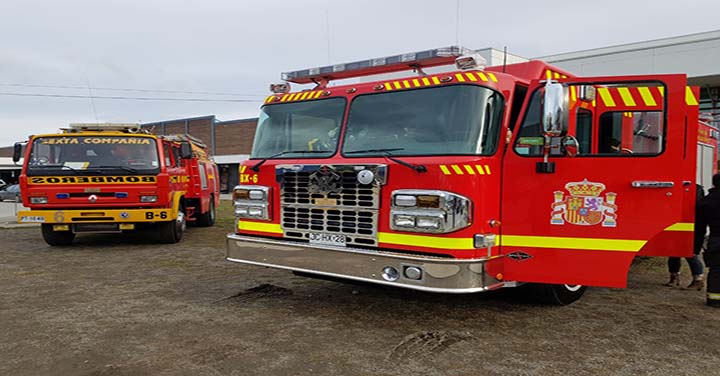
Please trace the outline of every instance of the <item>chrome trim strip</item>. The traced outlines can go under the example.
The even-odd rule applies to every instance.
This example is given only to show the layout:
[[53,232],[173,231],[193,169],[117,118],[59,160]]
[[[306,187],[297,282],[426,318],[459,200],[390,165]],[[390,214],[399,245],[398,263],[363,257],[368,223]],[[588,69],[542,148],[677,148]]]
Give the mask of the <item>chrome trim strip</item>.
[[633,188],[670,188],[674,186],[674,182],[662,181],[633,181],[631,184]]
[[[373,283],[430,292],[445,293],[472,293],[498,289],[506,286],[506,282],[499,281],[487,274],[485,265],[490,262],[502,262],[501,258],[454,259],[411,255],[353,248],[312,245],[305,243],[227,234],[226,260],[246,264],[296,271],[325,276]],[[416,266],[422,269],[423,275],[419,281],[402,277],[403,266]],[[382,279],[381,274],[384,266],[393,266],[401,272],[401,278],[393,282]]]

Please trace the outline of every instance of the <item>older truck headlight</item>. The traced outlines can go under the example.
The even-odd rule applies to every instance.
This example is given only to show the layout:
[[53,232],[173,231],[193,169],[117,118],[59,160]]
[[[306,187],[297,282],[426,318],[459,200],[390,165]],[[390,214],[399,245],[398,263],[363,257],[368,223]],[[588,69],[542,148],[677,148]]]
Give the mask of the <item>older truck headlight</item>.
[[238,218],[268,220],[270,219],[270,187],[251,185],[237,185],[233,191],[233,199],[235,216]]
[[48,198],[45,196],[37,196],[33,197],[30,197],[30,203],[33,204],[47,204],[48,202]]
[[471,201],[467,198],[451,192],[432,190],[394,190],[392,194],[392,202],[390,226],[393,230],[411,232],[446,233],[465,228],[471,224]]

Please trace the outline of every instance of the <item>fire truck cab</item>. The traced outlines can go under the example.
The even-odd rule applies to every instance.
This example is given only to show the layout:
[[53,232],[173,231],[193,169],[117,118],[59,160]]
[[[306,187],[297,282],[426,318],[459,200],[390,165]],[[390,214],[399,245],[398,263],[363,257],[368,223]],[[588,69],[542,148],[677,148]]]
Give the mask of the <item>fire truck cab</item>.
[[[226,258],[230,261],[290,270],[307,275],[357,280],[433,292],[469,293],[534,283],[552,303],[567,304],[579,298],[587,286],[625,287],[630,264],[635,256],[689,256],[692,248],[698,144],[698,88],[688,87],[685,74],[596,77],[579,77],[540,61],[485,68],[483,58],[459,46],[420,52],[284,73],[285,84],[270,86],[276,92],[267,98],[261,112],[250,160],[240,167],[241,183],[234,190],[236,232],[227,236]],[[329,86],[330,81],[409,70],[419,73],[411,77]],[[712,161],[701,168],[716,170],[717,130],[709,130],[704,144],[712,149]],[[455,63],[457,71],[425,75],[426,68]],[[291,92],[289,83],[316,84],[314,89]]]
[[[167,243],[179,242],[188,223],[211,227],[215,220],[215,208],[219,201],[219,188],[216,165],[208,155],[205,145],[199,140],[188,135],[158,136],[145,132],[136,124],[72,124],[60,133],[30,136],[27,142],[20,182],[23,204],[31,210],[18,212],[18,223],[40,223],[45,241],[51,245],[70,245],[78,233],[104,233],[123,232],[154,226],[161,241]],[[14,160],[18,161],[22,154],[22,143],[15,144]]]

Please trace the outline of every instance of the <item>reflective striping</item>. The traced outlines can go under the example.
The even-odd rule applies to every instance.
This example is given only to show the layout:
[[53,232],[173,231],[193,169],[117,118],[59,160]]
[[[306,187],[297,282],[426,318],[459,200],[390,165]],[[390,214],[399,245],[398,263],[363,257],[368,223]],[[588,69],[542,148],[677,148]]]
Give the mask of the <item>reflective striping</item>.
[[444,165],[439,165],[440,168],[443,173],[443,174],[447,175],[451,175],[451,173],[448,168]]
[[440,80],[436,77],[432,77],[432,82],[436,85],[440,84]]
[[465,82],[466,80],[464,76],[462,74],[458,73],[455,76],[459,83],[460,82]]
[[477,82],[478,80],[478,79],[473,73],[470,72],[466,73],[466,75],[471,82]]
[[444,175],[491,175],[490,165],[477,165],[461,164],[459,165],[439,165],[440,169]]
[[409,88],[411,87],[408,81],[407,80],[405,80],[403,81],[402,82],[404,88]]
[[491,173],[489,165],[485,165],[485,170],[488,175],[492,174]]
[[305,100],[308,96],[311,93],[309,92],[303,92],[301,96],[297,99],[301,100]]
[[268,103],[272,101],[275,97],[274,95],[270,95],[272,96],[267,97],[265,101],[265,103]]
[[285,102],[288,98],[289,96],[290,95],[286,94],[285,95],[284,94],[280,100],[281,102]]
[[482,72],[477,72],[478,77],[484,82],[487,82],[488,80],[487,76]]
[[240,166],[240,173],[244,173],[247,167],[248,166],[242,165],[244,166]]
[[463,172],[458,165],[451,165],[451,166],[455,173],[459,175],[463,175]]
[[427,77],[423,77],[422,80],[423,85],[425,86],[429,86],[430,84],[430,82],[428,78]]
[[482,165],[475,165],[475,167],[477,171],[480,175],[484,175],[485,173],[485,172]]
[[299,93],[293,93],[288,95],[290,96],[286,99],[289,101],[293,101],[298,94]]
[[638,90],[643,101],[646,106],[656,106],[657,104],[655,100],[648,87],[639,87]]
[[681,231],[690,232],[694,231],[694,223],[676,223],[664,229],[664,231]]
[[392,90],[392,87],[390,83],[389,82],[385,82],[387,83],[384,83],[385,89],[388,90]]
[[695,96],[690,87],[686,87],[686,93],[685,97],[686,101],[686,104],[690,106],[697,106],[698,104],[697,98]]
[[660,95],[664,97],[664,86],[658,86],[658,90],[660,93]]
[[413,79],[412,82],[414,87],[420,87],[420,83],[418,79]]
[[621,97],[621,98],[626,106],[631,107],[637,106],[636,105],[636,103],[630,92],[630,90],[626,87],[618,87],[617,90]]
[[497,77],[492,72],[488,72],[487,74],[493,82],[497,83],[498,81]]
[[401,89],[401,87],[399,83],[400,82],[395,81],[394,83],[393,81],[394,88],[397,89]]
[[242,221],[238,221],[238,229],[241,230],[261,232],[278,234],[282,234],[283,232],[282,228],[281,228],[280,224],[270,223],[263,223]]
[[609,88],[602,87],[601,88],[597,88],[597,92],[599,93],[601,98],[603,102],[606,107],[615,107],[616,105],[608,89]]
[[472,166],[468,165],[463,165],[463,166],[467,172],[467,173],[471,175],[475,175],[475,171],[473,170]]
[[538,248],[556,248],[567,249],[590,250],[612,251],[623,252],[638,252],[648,241],[642,240],[607,239],[599,238],[581,238],[559,237],[528,236],[512,235],[505,235],[500,237],[500,245],[505,246],[527,247]]
[[550,70],[546,70],[546,78],[547,80],[551,80],[552,78],[552,72]]
[[378,235],[378,242],[380,243],[411,246],[441,249],[474,250],[473,238],[456,238],[431,236],[413,235],[379,232]]
[[715,293],[707,292],[707,299],[712,300],[720,300],[720,293]]

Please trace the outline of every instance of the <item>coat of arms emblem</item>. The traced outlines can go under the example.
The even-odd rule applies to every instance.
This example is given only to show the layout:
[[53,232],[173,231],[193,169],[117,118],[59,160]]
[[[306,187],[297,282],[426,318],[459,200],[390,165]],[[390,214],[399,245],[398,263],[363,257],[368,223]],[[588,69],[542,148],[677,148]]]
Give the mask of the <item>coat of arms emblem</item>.
[[590,226],[599,224],[603,227],[617,227],[617,209],[616,202],[617,194],[613,192],[607,192],[603,198],[601,194],[606,188],[603,183],[590,182],[586,179],[580,182],[570,182],[565,185],[565,188],[570,195],[566,196],[564,191],[555,191],[552,206],[551,224],[558,225],[563,225],[567,222],[576,225]]

